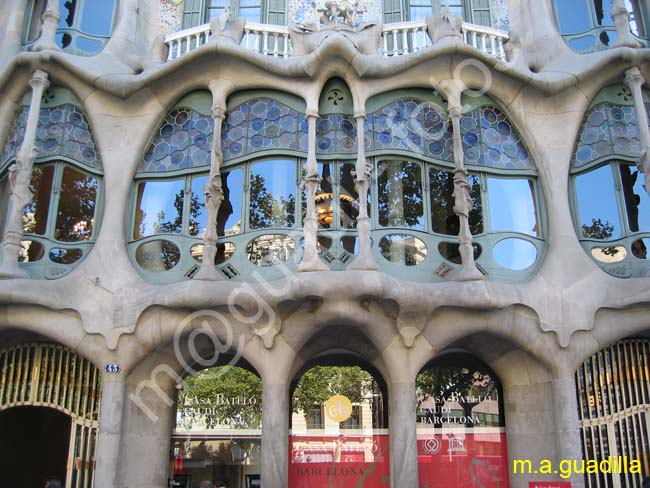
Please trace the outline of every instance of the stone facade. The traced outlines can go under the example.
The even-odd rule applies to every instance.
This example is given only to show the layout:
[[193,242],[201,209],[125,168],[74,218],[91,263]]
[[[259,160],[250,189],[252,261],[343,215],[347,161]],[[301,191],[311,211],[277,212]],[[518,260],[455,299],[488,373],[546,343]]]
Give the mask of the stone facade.
[[[445,352],[462,350],[481,358],[500,377],[503,387],[509,457],[556,461],[582,458],[575,374],[584,359],[623,338],[648,334],[649,278],[618,278],[603,271],[580,245],[571,211],[570,166],[581,124],[593,98],[606,86],[650,79],[650,50],[624,46],[581,57],[566,46],[556,27],[551,0],[494,0],[495,25],[510,31],[507,60],[499,60],[459,41],[452,33],[430,47],[409,55],[387,57],[363,51],[351,33],[333,30],[303,55],[287,59],[247,51],[226,37],[228,26],[203,46],[170,62],[159,33],[177,30],[182,3],[174,0],[120,0],[112,36],[100,54],[86,58],[51,49],[24,51],[21,40],[24,18],[24,0],[5,0],[0,6],[4,24],[0,29],[0,141],[6,141],[25,95],[47,84],[68,88],[84,107],[103,165],[104,199],[99,232],[91,250],[73,271],[58,279],[9,278],[0,281],[0,337],[3,344],[40,339],[60,343],[92,361],[103,372],[108,364],[120,366],[104,374],[94,487],[158,488],[167,486],[174,393],[182,373],[189,332],[204,327],[200,311],[217,311],[228,327],[210,323],[219,342],[237,350],[261,376],[263,388],[261,477],[266,488],[284,488],[288,482],[288,398],[291,380],[311,358],[331,351],[350,350],[380,371],[389,389],[390,487],[418,488],[414,378],[426,363]],[[294,94],[303,100],[307,119],[317,120],[321,90],[332,77],[344,80],[353,96],[353,116],[363,131],[367,99],[390,90],[421,88],[443,94],[450,106],[460,106],[460,86],[479,89],[488,75],[487,95],[505,112],[525,142],[539,174],[544,206],[544,252],[531,275],[515,283],[491,278],[432,282],[415,282],[374,269],[371,262],[334,272],[313,261],[310,268],[261,283],[246,275],[238,280],[184,279],[162,285],[146,280],[136,269],[127,247],[134,176],[162,120],[181,98],[199,89],[212,93],[212,106],[207,108],[220,130],[229,98],[244,90],[271,90]],[[544,475],[511,475],[510,487],[524,488]],[[207,355],[216,348],[208,339],[197,346]],[[582,475],[572,475],[573,487],[585,486]],[[361,150],[356,175],[364,172],[365,158]],[[303,9],[292,3],[291,12],[298,18]],[[219,189],[211,189],[210,198],[219,199]],[[378,9],[368,4],[367,11],[375,17]],[[213,164],[221,151],[212,149]],[[466,63],[481,63],[476,70]],[[154,378],[159,390],[150,389]]]

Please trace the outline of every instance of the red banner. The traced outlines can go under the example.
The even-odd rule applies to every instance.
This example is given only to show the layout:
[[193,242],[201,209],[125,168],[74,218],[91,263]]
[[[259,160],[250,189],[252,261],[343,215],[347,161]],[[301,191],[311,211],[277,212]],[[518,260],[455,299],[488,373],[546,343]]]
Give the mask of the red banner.
[[505,434],[498,432],[479,432],[475,431],[471,433],[464,432],[456,433],[442,433],[438,432],[429,434],[418,433],[418,445],[419,483],[421,488],[509,488],[509,475],[506,442]]
[[368,436],[354,435],[341,435],[339,436],[292,436],[290,440],[289,487],[294,488],[362,488],[377,488],[389,486],[389,443],[387,435],[372,435]]

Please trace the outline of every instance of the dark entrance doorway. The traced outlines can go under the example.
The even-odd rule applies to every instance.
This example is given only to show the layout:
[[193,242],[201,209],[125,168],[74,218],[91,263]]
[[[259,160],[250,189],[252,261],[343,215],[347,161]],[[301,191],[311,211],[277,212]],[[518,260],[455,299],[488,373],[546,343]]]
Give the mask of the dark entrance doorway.
[[56,478],[65,484],[71,427],[71,419],[68,415],[53,409],[42,407],[14,407],[0,412],[0,473],[1,478],[0,485],[15,488],[44,488],[47,478]]

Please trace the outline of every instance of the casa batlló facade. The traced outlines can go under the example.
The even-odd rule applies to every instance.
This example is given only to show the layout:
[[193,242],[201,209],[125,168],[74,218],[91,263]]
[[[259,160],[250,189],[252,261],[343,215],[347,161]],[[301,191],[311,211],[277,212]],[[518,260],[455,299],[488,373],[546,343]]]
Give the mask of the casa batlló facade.
[[0,464],[7,487],[43,486],[47,479],[58,478],[66,488],[257,487],[525,488],[530,486],[637,487],[650,472],[650,85],[650,6],[642,0],[330,0],[4,0],[0,8],[0,366]]

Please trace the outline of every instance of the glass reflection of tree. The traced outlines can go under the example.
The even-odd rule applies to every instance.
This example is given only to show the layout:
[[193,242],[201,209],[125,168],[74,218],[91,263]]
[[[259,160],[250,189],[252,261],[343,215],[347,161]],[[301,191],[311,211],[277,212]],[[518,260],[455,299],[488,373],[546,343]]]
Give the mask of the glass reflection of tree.
[[343,367],[333,366],[315,366],[304,373],[298,382],[294,392],[292,406],[293,412],[308,412],[316,405],[321,405],[334,395],[343,395],[349,398],[352,403],[361,403],[369,398],[377,401],[378,405],[372,405],[373,411],[382,403],[380,390],[376,382],[370,373],[357,366],[347,366]]
[[250,185],[250,208],[249,221],[252,229],[279,227],[292,227],[295,221],[295,212],[296,198],[294,194],[282,195],[277,198],[270,193],[267,189],[265,178],[257,174],[252,174]]
[[[255,429],[260,428],[261,424],[262,387],[260,378],[256,374],[239,367],[222,366],[203,371],[197,376],[187,377],[186,382],[186,387],[179,393],[178,410],[181,415],[181,422],[192,423],[196,421],[204,422],[209,429],[222,425],[227,425],[233,428],[244,428]],[[224,401],[219,402],[218,398],[227,399],[241,399],[237,402]]]
[[[454,200],[453,196],[454,188],[453,173],[447,171],[432,169],[429,174],[430,179],[431,213],[432,224],[434,232],[449,235],[458,235],[458,219],[453,210]],[[476,175],[469,175],[468,182],[470,185],[470,193],[473,204],[469,217],[470,230],[473,236],[483,233],[483,223],[480,181],[480,177]]]
[[[221,179],[224,198],[219,208],[217,216],[217,236],[225,236],[225,228],[228,218],[233,214],[234,210],[230,198],[231,191],[228,185],[228,178],[231,173],[227,172],[221,174]],[[226,247],[224,243],[217,243],[217,253],[214,260],[218,263],[226,261],[225,255]]]
[[[175,194],[173,205],[176,211],[174,220],[167,220],[165,214],[165,210],[160,210],[157,215],[157,219],[154,225],[154,233],[180,233],[182,230],[182,220],[184,200],[184,190],[180,190]],[[198,196],[192,195],[191,209],[190,214],[194,214],[194,222],[190,216],[190,229],[197,226],[196,217],[199,214],[203,204],[199,201]],[[146,216],[146,212],[143,216],[143,223]]]
[[55,238],[60,241],[71,242],[89,240],[92,234],[98,185],[96,178],[65,168],[61,188],[57,218]]
[[[462,367],[445,365],[430,367],[419,373],[416,379],[416,389],[417,407],[422,410],[417,414],[420,419],[426,419],[429,423],[434,424],[434,417],[441,417],[442,407],[449,401],[453,401],[454,397],[459,399],[458,403],[463,410],[463,416],[467,418],[467,426],[473,426],[471,419],[472,409],[487,398],[496,399],[496,384],[493,377],[478,366]],[[423,409],[424,404],[428,402],[434,402],[434,408]]]
[[[607,221],[603,222],[600,218],[593,218],[591,225],[582,224],[582,229],[583,237],[588,238],[604,240],[609,239],[613,236],[614,226]],[[604,254],[610,256],[615,256],[620,250],[615,246],[601,248],[600,251]]]
[[378,181],[378,214],[380,226],[396,226],[421,227],[423,214],[423,203],[421,181],[421,165],[408,161],[389,161],[380,163]]

